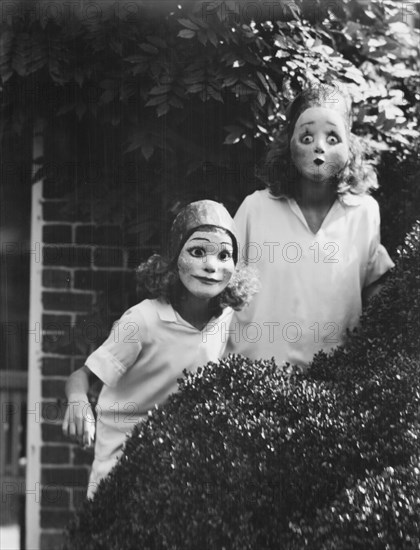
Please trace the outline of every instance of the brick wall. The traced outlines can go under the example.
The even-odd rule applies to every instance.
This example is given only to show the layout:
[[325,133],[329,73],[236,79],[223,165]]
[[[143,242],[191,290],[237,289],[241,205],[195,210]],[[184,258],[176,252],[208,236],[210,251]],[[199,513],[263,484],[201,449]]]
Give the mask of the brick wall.
[[99,226],[92,223],[90,212],[72,212],[66,209],[66,199],[45,181],[42,204],[42,241],[36,251],[42,264],[42,317],[39,329],[42,340],[41,363],[41,375],[42,401],[39,406],[42,439],[40,459],[40,539],[39,548],[43,550],[57,550],[60,546],[63,531],[74,511],[85,497],[89,470],[93,455],[91,451],[84,450],[64,438],[60,427],[65,409],[65,382],[70,373],[82,365],[87,354],[105,339],[113,322],[135,299],[134,267],[148,256],[156,247],[139,247],[132,236],[127,237],[120,226],[112,225]]

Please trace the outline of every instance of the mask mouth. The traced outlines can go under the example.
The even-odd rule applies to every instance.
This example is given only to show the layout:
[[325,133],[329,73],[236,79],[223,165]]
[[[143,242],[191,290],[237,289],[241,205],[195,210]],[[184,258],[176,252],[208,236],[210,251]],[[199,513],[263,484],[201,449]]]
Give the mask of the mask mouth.
[[210,283],[208,284],[213,284],[223,282],[217,279],[205,277],[197,276],[195,276],[193,277],[203,282]]
[[325,161],[322,159],[318,158],[314,160],[314,163],[318,166],[322,166],[320,165],[324,164]]

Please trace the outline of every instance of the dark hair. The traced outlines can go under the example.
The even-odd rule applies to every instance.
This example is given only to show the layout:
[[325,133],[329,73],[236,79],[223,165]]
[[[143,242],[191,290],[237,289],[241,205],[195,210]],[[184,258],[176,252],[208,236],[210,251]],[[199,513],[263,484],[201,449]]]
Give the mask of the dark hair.
[[[177,263],[173,261],[171,262],[159,254],[154,254],[145,262],[139,265],[136,271],[137,279],[137,292],[141,298],[162,298],[175,307],[182,301],[185,289],[179,277]],[[215,316],[219,316],[225,307],[231,307],[236,310],[240,310],[249,303],[253,295],[259,291],[260,285],[255,269],[241,264],[237,264],[235,271],[224,291],[210,301],[210,313]]]
[[260,175],[273,196],[285,195],[291,197],[295,196],[297,189],[296,184],[299,173],[291,158],[290,143],[296,122],[300,115],[310,107],[323,106],[328,106],[341,113],[348,132],[349,144],[349,160],[345,167],[333,177],[332,182],[336,187],[337,195],[354,194],[364,194],[377,187],[377,177],[373,166],[367,161],[365,149],[362,145],[360,138],[351,132],[351,99],[345,89],[337,84],[331,83],[308,87],[299,94],[290,105],[286,114],[286,121],[279,129],[274,137],[267,154],[264,168],[260,171]]

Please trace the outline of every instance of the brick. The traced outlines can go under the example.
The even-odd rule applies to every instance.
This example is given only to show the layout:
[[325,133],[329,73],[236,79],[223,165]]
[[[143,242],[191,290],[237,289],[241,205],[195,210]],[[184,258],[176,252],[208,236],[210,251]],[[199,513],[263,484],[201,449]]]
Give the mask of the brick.
[[41,488],[41,507],[47,507],[70,508],[70,501],[71,489],[58,486],[47,486]]
[[108,323],[107,319],[104,319],[81,316],[76,316],[75,333],[79,337],[80,341],[79,348],[83,349],[85,357],[92,350],[97,348],[108,336],[113,323]]
[[63,435],[61,423],[59,424],[53,424],[43,423],[41,427],[42,441],[46,442],[69,443],[68,439]]
[[64,467],[60,468],[56,467],[44,467],[42,470],[41,479],[42,485],[55,485],[73,487],[83,487],[87,486],[88,480],[88,469],[83,467]]
[[99,267],[123,267],[123,250],[120,248],[105,248],[101,247],[96,249],[95,249],[93,254],[94,264]]
[[86,269],[82,270],[78,270],[74,272],[74,289],[93,290],[91,291],[99,290],[93,285],[94,275],[94,271],[90,269]]
[[76,226],[75,237],[75,242],[78,244],[86,244],[90,245],[94,244],[94,240],[95,226],[93,225],[80,225]]
[[71,317],[67,315],[56,315],[48,314],[42,316],[42,349],[44,353],[71,354]]
[[65,355],[71,355],[76,354],[80,346],[83,348],[83,352],[85,352],[86,346],[79,341],[78,335],[72,323],[70,316],[49,314],[43,316],[43,324],[42,349],[44,353],[49,353]]
[[72,512],[68,510],[63,510],[52,508],[47,508],[45,509],[41,509],[41,528],[63,528],[67,526],[70,520],[73,516]]
[[86,500],[87,496],[86,497],[87,489],[87,484],[86,487],[82,488],[73,488],[72,493],[72,503],[73,509],[77,510],[83,505]]
[[74,276],[74,286],[77,288],[86,290],[111,292],[114,291],[121,291],[130,286],[135,287],[135,275],[133,271],[121,270],[115,270],[111,271],[103,270],[76,270]]
[[76,244],[82,244],[101,245],[108,246],[122,246],[123,243],[122,230],[120,226],[113,225],[105,226],[83,225],[76,227]]
[[72,226],[68,224],[66,225],[51,224],[49,225],[44,225],[42,232],[42,238],[44,243],[54,244],[58,243],[67,244],[72,244]]
[[43,446],[41,450],[41,462],[44,464],[69,464],[70,460],[70,447],[61,445],[49,445],[47,446]]
[[62,376],[67,376],[71,374],[72,370],[72,363],[70,358],[45,357],[45,355],[42,359],[42,374],[45,376],[55,376],[53,375]]
[[43,257],[43,265],[48,266],[79,267],[91,267],[91,258],[92,252],[91,248],[86,247],[59,245],[44,245],[42,257]]
[[51,221],[73,221],[75,217],[75,214],[71,212],[66,208],[68,204],[66,201],[54,200],[46,200],[43,204],[43,220],[48,222]]
[[42,402],[41,407],[41,416],[44,421],[51,422],[63,422],[64,416],[66,409],[66,402],[64,398],[60,400],[50,401],[46,401]]
[[64,541],[64,534],[61,530],[53,533],[41,533],[40,540],[40,549],[45,550],[57,550],[63,547]]
[[73,356],[72,362],[72,366],[71,368],[73,373],[76,369],[77,370],[82,367],[85,363],[86,357],[74,358]]
[[59,398],[65,399],[65,394],[64,390],[65,386],[65,379],[50,378],[42,380],[42,396],[46,398],[50,397],[58,399]]
[[94,453],[93,448],[84,449],[80,447],[74,447],[73,452],[73,463],[76,465],[91,465],[93,460]]
[[54,292],[44,291],[42,294],[42,302],[45,310],[72,311],[89,311],[92,307],[92,295],[90,294],[70,292]]
[[[68,184],[69,186],[69,178],[65,178],[61,177],[50,178],[46,177],[43,184],[43,195],[45,199],[58,199],[62,198],[67,195],[68,195],[69,191]],[[57,166],[56,170],[61,172],[60,167]]]
[[136,268],[139,264],[147,260],[152,254],[156,253],[160,253],[160,247],[157,246],[153,247],[146,247],[142,248],[140,247],[128,248],[128,255],[127,268],[132,270]]
[[43,204],[43,220],[47,222],[55,222],[53,221],[62,222],[90,222],[92,218],[91,206],[85,203],[83,206],[79,204],[73,205],[73,207],[69,209],[69,202],[62,200],[45,200]]
[[42,275],[42,284],[44,287],[57,288],[70,288],[71,284],[71,272],[67,270],[51,269],[44,269]]
[[50,334],[51,337],[55,337],[55,332],[62,330],[64,326],[71,324],[71,319],[70,315],[47,313],[42,316],[42,329]]

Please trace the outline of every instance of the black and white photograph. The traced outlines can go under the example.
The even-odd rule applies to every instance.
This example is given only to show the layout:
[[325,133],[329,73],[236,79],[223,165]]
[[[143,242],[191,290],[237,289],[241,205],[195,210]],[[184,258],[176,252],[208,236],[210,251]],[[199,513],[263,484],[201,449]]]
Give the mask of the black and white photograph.
[[411,0],[0,0],[0,297],[0,550],[420,550],[420,1]]

